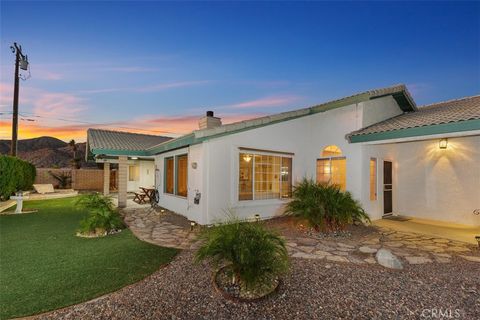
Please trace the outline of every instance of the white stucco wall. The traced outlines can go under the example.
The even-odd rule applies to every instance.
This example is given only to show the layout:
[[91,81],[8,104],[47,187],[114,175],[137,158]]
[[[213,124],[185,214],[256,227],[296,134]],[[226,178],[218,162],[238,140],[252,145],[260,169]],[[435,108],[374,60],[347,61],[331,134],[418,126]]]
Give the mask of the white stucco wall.
[[[382,218],[383,210],[383,194],[382,190],[383,174],[382,159],[393,160],[394,166],[393,184],[394,191],[393,212],[399,214],[407,216],[473,225],[480,225],[480,217],[473,215],[473,210],[480,209],[480,136],[453,138],[448,138],[448,148],[444,150],[438,147],[439,139],[380,145],[364,145],[364,158],[377,157],[379,162],[378,174],[378,201],[364,201],[364,206],[374,219]],[[362,173],[368,178],[368,164],[363,164]],[[368,199],[368,186],[363,189],[363,199]]]
[[155,174],[155,170],[154,161],[130,160],[129,159],[128,166],[135,165],[139,166],[139,181],[130,181],[129,169],[127,169],[127,192],[140,192],[139,187],[149,187],[154,186]]

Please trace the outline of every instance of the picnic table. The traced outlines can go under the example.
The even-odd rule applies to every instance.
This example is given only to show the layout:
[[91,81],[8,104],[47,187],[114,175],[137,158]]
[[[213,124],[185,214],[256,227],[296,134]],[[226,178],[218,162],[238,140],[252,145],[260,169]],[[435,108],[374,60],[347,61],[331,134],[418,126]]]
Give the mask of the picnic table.
[[144,204],[148,202],[151,202],[154,198],[155,191],[156,189],[152,187],[140,187],[138,188],[142,191],[140,192],[134,192],[135,196],[133,200],[138,203],[140,204]]

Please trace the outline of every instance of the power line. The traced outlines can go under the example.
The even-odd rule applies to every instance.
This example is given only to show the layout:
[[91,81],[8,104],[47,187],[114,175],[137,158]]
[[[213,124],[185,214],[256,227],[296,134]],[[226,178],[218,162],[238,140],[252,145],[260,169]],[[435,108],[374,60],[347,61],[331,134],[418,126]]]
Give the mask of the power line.
[[[24,117],[32,117],[46,119],[51,120],[55,120],[67,122],[76,123],[87,124],[99,127],[103,126],[106,127],[111,127],[121,129],[125,129],[136,130],[145,132],[149,132],[164,133],[173,134],[177,135],[178,133],[173,132],[164,130],[153,130],[137,128],[135,127],[117,126],[105,124],[100,124],[92,122],[77,120],[63,118],[59,118],[40,116],[30,112],[22,112],[20,115]],[[0,112],[0,115],[7,114],[11,114],[14,112],[10,112],[6,111],[8,112]],[[36,120],[30,119],[25,119],[25,121],[34,121]],[[27,113],[31,115],[26,115]]]

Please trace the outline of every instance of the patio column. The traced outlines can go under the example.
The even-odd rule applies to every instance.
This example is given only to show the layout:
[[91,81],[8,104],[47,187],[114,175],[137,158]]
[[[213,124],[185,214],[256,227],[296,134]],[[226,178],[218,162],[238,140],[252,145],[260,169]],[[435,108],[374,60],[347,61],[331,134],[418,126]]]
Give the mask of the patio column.
[[104,165],[104,169],[103,186],[103,193],[105,196],[109,195],[110,183],[110,163],[106,162],[102,165]]
[[127,168],[128,164],[127,163],[128,159],[127,156],[119,156],[118,161],[119,168],[118,171],[118,208],[122,208],[126,207],[127,201]]

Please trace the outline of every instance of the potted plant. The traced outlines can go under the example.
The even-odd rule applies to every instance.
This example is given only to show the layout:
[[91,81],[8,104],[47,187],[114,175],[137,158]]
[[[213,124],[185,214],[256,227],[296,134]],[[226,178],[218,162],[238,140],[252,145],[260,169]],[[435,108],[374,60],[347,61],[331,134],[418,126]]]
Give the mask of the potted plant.
[[262,298],[275,291],[280,283],[280,276],[288,271],[289,264],[288,255],[284,241],[280,236],[264,227],[263,223],[259,222],[250,223],[241,221],[236,218],[230,218],[229,222],[206,229],[201,235],[202,245],[196,253],[196,260],[201,261],[207,259],[212,261],[216,267],[221,266],[214,275],[213,285],[226,297],[236,301],[250,301]]

